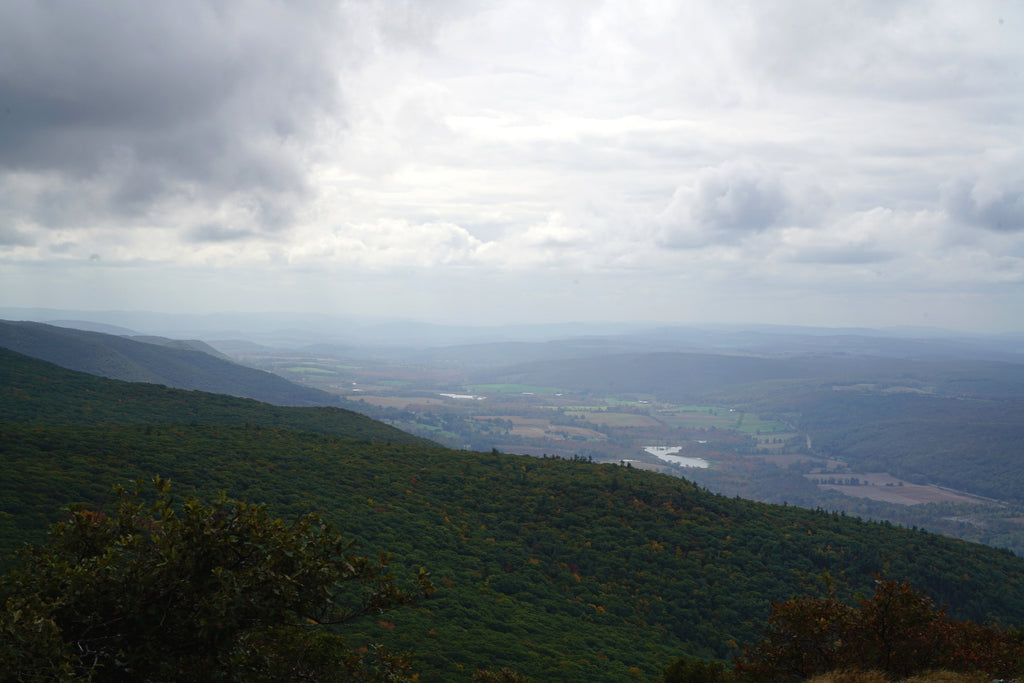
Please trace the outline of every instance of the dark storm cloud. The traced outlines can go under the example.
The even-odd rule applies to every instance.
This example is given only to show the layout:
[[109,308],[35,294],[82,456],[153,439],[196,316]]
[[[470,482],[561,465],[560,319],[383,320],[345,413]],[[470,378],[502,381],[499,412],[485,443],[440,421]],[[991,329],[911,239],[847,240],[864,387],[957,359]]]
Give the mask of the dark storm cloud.
[[14,2],[0,4],[0,171],[22,171],[57,174],[74,193],[74,182],[101,180],[109,204],[106,209],[120,215],[140,215],[157,201],[176,195],[212,202],[229,193],[299,194],[304,189],[301,159],[294,147],[311,133],[311,117],[338,105],[330,53],[332,43],[344,40],[334,14],[324,5],[303,4],[301,14],[284,4],[261,2],[239,4],[188,0],[172,3],[100,2],[96,3]]

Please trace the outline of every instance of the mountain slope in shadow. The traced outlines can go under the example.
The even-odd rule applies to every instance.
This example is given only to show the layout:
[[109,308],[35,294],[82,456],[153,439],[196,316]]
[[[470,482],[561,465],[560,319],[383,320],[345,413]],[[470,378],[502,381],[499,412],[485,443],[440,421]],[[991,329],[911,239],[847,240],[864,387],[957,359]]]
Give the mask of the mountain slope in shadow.
[[175,388],[204,391],[254,399],[279,406],[326,406],[338,404],[337,398],[329,393],[295,384],[271,373],[244,366],[199,350],[188,344],[178,345],[162,339],[156,344],[120,336],[30,322],[0,321],[0,346],[42,360],[70,369],[112,379],[159,384]]

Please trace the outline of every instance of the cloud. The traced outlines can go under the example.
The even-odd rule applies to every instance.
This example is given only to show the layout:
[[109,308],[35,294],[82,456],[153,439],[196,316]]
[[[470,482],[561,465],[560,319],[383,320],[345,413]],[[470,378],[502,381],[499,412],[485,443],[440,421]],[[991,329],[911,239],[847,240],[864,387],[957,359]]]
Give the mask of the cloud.
[[741,233],[761,231],[777,223],[785,211],[787,201],[777,176],[748,164],[729,164],[704,171],[699,177],[690,207],[691,217],[701,227],[719,233]]
[[798,251],[791,256],[790,260],[795,263],[801,263],[831,265],[863,265],[884,263],[897,257],[896,253],[864,244],[847,244],[849,245],[809,247]]
[[88,192],[98,183],[103,189],[96,213],[128,217],[144,216],[163,200],[217,203],[225,195],[270,195],[289,205],[305,192],[302,143],[313,134],[317,115],[337,108],[340,98],[335,76],[334,44],[344,43],[344,24],[327,3],[316,3],[311,11],[300,11],[287,4],[259,1],[241,6],[196,0],[162,5],[114,2],[58,4],[17,1],[0,5],[0,171],[57,175],[55,186],[68,194]]
[[[0,2],[0,264],[19,275],[51,273],[102,253],[86,272],[144,309],[143,292],[184,292],[179,276],[160,284],[155,273],[182,269],[235,294],[245,308],[296,299],[328,310],[339,298],[309,296],[333,282],[388,282],[380,308],[405,305],[414,290],[450,319],[451,292],[469,282],[471,299],[499,280],[489,311],[518,310],[551,318],[576,314],[581,298],[547,296],[556,287],[580,281],[593,315],[639,315],[638,296],[652,315],[686,318],[695,294],[730,291],[741,309],[768,316],[773,310],[742,303],[762,294],[784,318],[805,297],[862,297],[864,310],[875,310],[881,287],[950,291],[1018,282],[1024,267],[1024,156],[1019,152],[1024,11],[1009,2],[867,2],[843,5],[796,0],[761,3],[508,0],[504,1],[314,0],[308,2],[192,0],[160,5],[111,0],[84,3]],[[103,306],[85,280],[78,286],[22,288],[43,298],[80,296],[87,306]],[[193,304],[211,306],[207,287],[194,287]]]
[[355,267],[376,270],[411,268],[429,268],[447,265],[454,266],[471,263],[484,244],[463,228],[450,222],[411,223],[401,219],[381,219],[373,222],[340,225],[328,232],[316,230],[300,236],[287,251],[288,262],[296,266],[318,268]]
[[675,192],[670,203],[657,217],[655,222],[660,228],[659,243],[670,248],[694,248],[716,243],[729,244],[793,221],[804,221],[824,203],[824,195],[818,188],[802,187],[776,170],[757,162],[741,161],[701,169],[690,184],[681,185]]
[[960,100],[968,107],[980,104],[983,96],[1013,88],[1019,79],[1017,64],[1021,51],[1018,31],[1022,18],[1021,9],[1011,3],[978,1],[969,7],[953,2],[860,2],[837,7],[827,3],[800,1],[753,4],[750,39],[742,43],[748,64],[768,81],[770,87],[792,92],[798,90],[847,94],[876,101],[932,101],[940,104]]
[[29,246],[35,243],[34,238],[26,232],[13,227],[0,225],[0,246]]
[[[845,269],[855,272],[867,272],[866,266],[880,277],[897,281],[920,279],[934,263],[962,253],[964,249],[950,238],[955,234],[945,213],[937,209],[911,210],[878,206],[863,211],[845,212],[830,216],[824,224],[812,227],[792,227],[781,230],[772,244],[760,243],[753,247],[762,249],[772,259],[784,264],[794,264],[808,267],[813,275],[813,266],[820,266],[819,276]],[[941,273],[939,279],[947,279],[955,273]]]
[[981,228],[1000,233],[1024,233],[1024,174],[1020,169],[1024,155],[1015,154],[991,165],[983,171],[972,176],[958,178],[944,185],[942,198],[944,207],[954,219],[968,226]]
[[512,240],[526,247],[540,249],[552,249],[556,250],[572,248],[589,247],[591,243],[588,233],[581,228],[568,225],[563,215],[557,213],[550,215],[544,223],[531,226]]
[[230,242],[244,240],[251,237],[255,234],[250,230],[229,227],[218,224],[205,224],[194,228],[188,231],[187,240],[193,242]]

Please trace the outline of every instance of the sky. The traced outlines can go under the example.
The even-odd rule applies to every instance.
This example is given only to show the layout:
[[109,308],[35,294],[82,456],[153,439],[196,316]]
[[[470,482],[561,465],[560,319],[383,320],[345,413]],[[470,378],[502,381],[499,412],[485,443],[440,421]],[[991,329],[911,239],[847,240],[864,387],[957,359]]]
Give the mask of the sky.
[[0,4],[0,306],[179,312],[270,311],[380,316],[463,324],[636,321],[679,323],[769,323],[826,326],[926,326],[985,331],[1024,331],[1024,3],[937,1],[395,0],[277,2],[9,0]]

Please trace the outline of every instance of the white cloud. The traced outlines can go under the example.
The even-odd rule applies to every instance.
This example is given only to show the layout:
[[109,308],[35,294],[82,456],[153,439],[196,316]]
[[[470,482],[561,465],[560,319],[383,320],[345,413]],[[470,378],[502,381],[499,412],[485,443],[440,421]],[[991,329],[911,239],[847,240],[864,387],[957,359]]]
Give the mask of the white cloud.
[[472,262],[483,243],[461,227],[449,222],[437,222],[414,224],[402,220],[382,219],[371,223],[347,224],[328,231],[319,231],[298,239],[287,250],[288,261],[295,266],[320,268],[355,267],[377,270],[381,269],[422,268],[464,264]]
[[[1024,166],[1020,161],[1024,12],[1011,2],[870,2],[839,6],[803,0],[756,2],[413,2],[402,0],[285,5],[260,0],[241,9],[201,0],[160,7],[110,1],[66,7],[16,0],[0,7],[0,267],[41,279],[79,262],[124,283],[102,291],[140,292],[137,308],[150,307],[142,292],[179,291],[205,306],[210,298],[153,280],[181,267],[212,289],[218,280],[243,309],[246,290],[267,303],[328,289],[332,279],[386,278],[374,298],[382,311],[401,308],[401,290],[417,289],[417,312],[453,318],[475,298],[453,294],[468,279],[490,305],[521,293],[537,299],[495,309],[545,317],[649,315],[677,319],[722,310],[791,316],[794,302],[863,298],[862,305],[835,304],[862,322],[881,289],[927,291],[933,299],[1020,281],[1024,244]],[[86,284],[56,288],[26,282],[24,302],[8,288],[7,303],[69,305],[74,298],[97,305]],[[673,293],[713,289],[719,304],[684,307]],[[152,266],[145,287],[136,279],[146,263]],[[263,279],[281,282],[270,297]],[[1024,304],[1002,293],[992,300]]]
[[883,263],[902,257],[942,249],[941,238],[944,231],[943,215],[933,212],[908,212],[879,207],[843,216],[834,223],[821,227],[791,228],[783,231],[775,247],[775,255],[786,261],[797,263],[850,265]]

